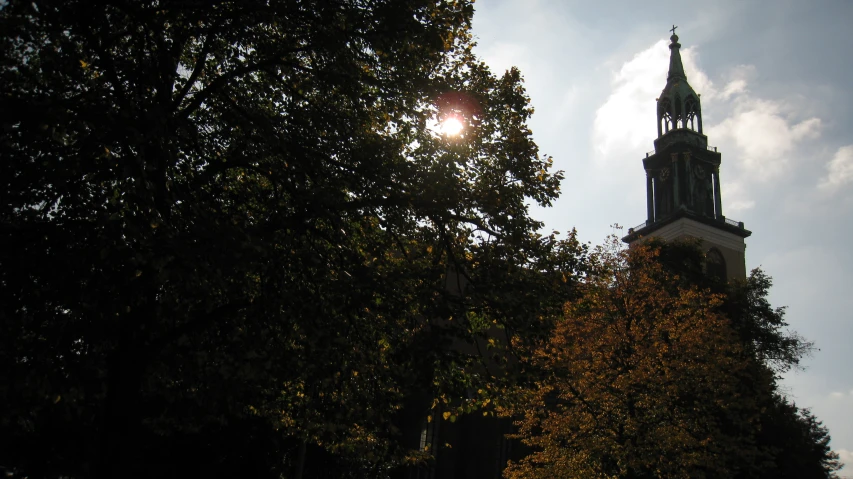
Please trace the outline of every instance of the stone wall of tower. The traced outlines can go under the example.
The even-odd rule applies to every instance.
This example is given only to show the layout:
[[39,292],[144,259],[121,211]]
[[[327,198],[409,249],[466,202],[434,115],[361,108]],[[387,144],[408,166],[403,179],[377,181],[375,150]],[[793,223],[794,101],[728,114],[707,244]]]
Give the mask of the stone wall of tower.
[[643,160],[647,181],[648,220],[652,222],[659,221],[676,214],[682,209],[695,215],[724,221],[720,196],[719,177],[720,154],[715,151],[710,151],[705,147],[700,148],[690,143],[678,143],[669,145]]
[[658,238],[667,241],[688,238],[697,238],[701,240],[702,248],[706,253],[714,247],[720,252],[724,260],[727,279],[745,279],[747,274],[745,262],[745,242],[743,237],[689,218],[680,218],[652,231],[646,236],[638,237],[629,243],[633,245],[639,243],[648,238]]

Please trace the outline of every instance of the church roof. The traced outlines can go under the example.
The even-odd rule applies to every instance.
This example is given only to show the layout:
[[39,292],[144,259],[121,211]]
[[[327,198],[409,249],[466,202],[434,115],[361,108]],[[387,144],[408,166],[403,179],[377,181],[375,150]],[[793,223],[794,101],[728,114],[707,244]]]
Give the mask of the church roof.
[[674,103],[677,97],[681,102],[691,96],[698,100],[699,97],[689,84],[685,73],[680,53],[681,46],[678,42],[679,37],[674,34],[670,37],[671,43],[669,46],[671,52],[669,70],[667,76],[667,82],[658,101],[668,99]]
[[[696,137],[702,136],[702,141],[707,142],[702,133],[701,103],[699,97],[687,81],[680,52],[679,37],[674,33],[675,27],[673,27],[673,34],[670,38],[670,62],[666,85],[657,101],[658,140],[663,140],[672,134],[680,134],[687,130],[700,134]],[[658,145],[656,139],[656,150]]]

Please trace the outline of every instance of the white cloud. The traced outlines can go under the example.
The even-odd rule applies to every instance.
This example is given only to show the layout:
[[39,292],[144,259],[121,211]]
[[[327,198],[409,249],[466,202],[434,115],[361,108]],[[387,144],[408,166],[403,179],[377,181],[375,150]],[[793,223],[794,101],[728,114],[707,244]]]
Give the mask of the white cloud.
[[[748,85],[751,80],[757,76],[756,68],[752,65],[738,65],[732,68],[722,76],[726,82],[722,91],[718,91],[712,83],[703,72],[699,71],[694,61],[698,54],[691,54],[685,60],[685,69],[688,76],[691,80],[691,84],[695,83],[693,79],[694,75],[702,81],[706,81],[707,84],[696,83],[694,88],[702,95],[706,105],[720,101],[727,101],[737,95],[741,95],[749,92]],[[697,70],[696,74],[691,72],[691,68]]]
[[[834,451],[839,455],[840,462],[845,465],[853,465],[853,451],[848,450],[844,449],[838,449]],[[844,477],[852,477],[850,476],[841,476]]]
[[753,208],[755,205],[755,201],[750,199],[747,186],[741,181],[724,181],[722,187],[721,197],[725,199],[723,214],[728,214],[733,211],[737,213]]
[[847,397],[853,397],[853,390],[848,391],[850,392],[844,393],[846,392],[835,391],[830,393],[830,397],[834,399],[837,399]]
[[488,65],[494,74],[501,76],[505,72],[514,66],[519,68],[522,73],[530,72],[532,68],[529,62],[531,55],[526,46],[515,42],[498,42],[483,52],[482,56],[488,60]]
[[822,189],[833,191],[846,184],[853,182],[853,145],[848,145],[838,149],[833,158],[826,166],[827,171],[827,175],[818,186]]
[[745,93],[747,90],[747,84],[746,80],[742,79],[738,79],[732,81],[727,84],[722,94],[722,99],[729,99],[732,95],[737,94]]
[[612,92],[606,101],[597,109],[593,126],[592,140],[595,150],[597,162],[604,164],[635,159],[645,151],[650,150],[652,141],[656,134],[656,113],[653,99],[657,97],[665,84],[665,73],[667,69],[669,54],[666,41],[661,40],[623,64],[620,70],[614,74],[612,81]]
[[817,118],[811,118],[795,123],[787,117],[782,101],[741,98],[734,100],[735,107],[723,121],[707,129],[707,134],[714,138],[716,142],[729,143],[735,147],[735,156],[740,169],[751,179],[765,181],[777,178],[789,169],[792,153],[802,140],[818,138],[822,122]]

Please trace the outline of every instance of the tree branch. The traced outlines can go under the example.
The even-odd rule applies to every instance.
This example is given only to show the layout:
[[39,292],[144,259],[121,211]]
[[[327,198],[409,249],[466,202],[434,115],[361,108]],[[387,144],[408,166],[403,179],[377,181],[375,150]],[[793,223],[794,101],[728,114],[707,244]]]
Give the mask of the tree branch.
[[203,71],[206,60],[212,49],[213,37],[219,33],[222,24],[221,20],[211,27],[211,31],[206,35],[202,49],[197,59],[191,75],[182,89],[173,101],[173,108],[177,108],[186,96],[198,79]]

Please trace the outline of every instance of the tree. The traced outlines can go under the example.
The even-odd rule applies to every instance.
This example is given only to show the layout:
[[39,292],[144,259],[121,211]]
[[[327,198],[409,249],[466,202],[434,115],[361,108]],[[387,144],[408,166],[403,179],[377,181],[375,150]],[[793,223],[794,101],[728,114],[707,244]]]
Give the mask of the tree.
[[[489,285],[520,286],[532,292],[566,287],[554,278],[528,274],[574,255],[572,243],[554,257],[555,239],[533,234],[541,225],[527,214],[530,200],[546,206],[557,194],[560,175],[549,173],[550,159],[539,155],[525,122],[532,112],[516,69],[496,78],[471,52],[471,1],[399,0],[323,2],[240,0],[202,3],[179,0],[93,2],[47,0],[9,3],[0,9],[3,130],[0,142],[0,412],[0,459],[32,476],[299,475],[319,464],[305,459],[318,449],[356,474],[378,477],[407,456],[396,441],[398,417],[412,391],[458,394],[487,376],[469,374],[471,358],[442,347],[452,336],[472,341],[487,323],[521,331],[560,301],[528,295],[502,297]],[[434,121],[452,114],[465,123],[464,135],[450,139],[435,132]],[[460,296],[447,293],[447,270],[468,276],[469,288]]]
[[763,408],[757,442],[762,447],[769,451],[773,458],[773,463],[762,472],[761,478],[798,479],[827,479],[836,478],[835,471],[841,468],[838,455],[829,448],[830,435],[826,427],[822,425],[808,409],[801,409],[778,394],[774,394]]
[[788,324],[784,321],[785,307],[773,308],[767,299],[773,280],[759,268],[755,268],[744,282],[733,282],[728,289],[725,309],[746,348],[762,363],[778,374],[785,372],[798,367],[802,358],[812,354],[814,345],[794,332],[784,329]]
[[773,308],[768,300],[772,279],[759,268],[753,269],[745,281],[735,280],[723,283],[704,273],[701,255],[697,255],[696,242],[651,243],[661,248],[662,260],[667,267],[678,272],[681,280],[725,295],[720,309],[728,318],[754,368],[772,377],[772,388],[755,398],[760,411],[755,433],[756,445],[764,458],[760,464],[742,473],[741,477],[775,478],[779,477],[826,478],[836,477],[834,472],[839,469],[838,457],[829,447],[829,431],[806,409],[801,409],[791,403],[779,392],[777,382],[781,373],[800,367],[801,360],[815,351],[814,345],[786,327],[784,307]]
[[691,284],[725,296],[721,310],[729,319],[743,346],[757,361],[774,371],[777,375],[798,367],[802,358],[806,357],[814,351],[814,345],[794,332],[785,328],[789,325],[784,321],[785,307],[774,308],[767,299],[773,280],[760,268],[753,269],[745,280],[722,281],[717,277],[706,273],[705,257],[700,252],[700,243],[694,239],[667,243],[651,239],[649,245],[661,249],[660,260],[667,269],[676,273],[681,284]]
[[601,248],[592,257],[593,271],[584,279],[580,298],[565,305],[565,317],[556,326],[550,339],[541,346],[530,360],[532,368],[543,372],[535,386],[519,390],[519,404],[503,412],[518,415],[519,435],[535,452],[507,469],[508,478],[578,477],[663,478],[709,477],[732,477],[742,465],[759,455],[751,434],[757,421],[756,390],[770,387],[768,377],[755,376],[727,319],[718,312],[724,297],[682,282],[678,276],[663,266],[660,247],[642,245],[623,251]]
[[508,468],[508,478],[565,477],[618,477],[622,478],[709,477],[766,478],[775,477],[832,478],[839,467],[837,457],[829,448],[829,432],[806,410],[800,410],[777,392],[778,373],[796,367],[813,346],[785,328],[784,308],[772,308],[766,298],[772,281],[760,270],[754,270],[747,280],[727,283],[704,273],[704,257],[696,241],[664,242],[652,240],[622,251],[615,242],[596,250],[577,298],[566,305],[564,318],[556,324],[549,339],[536,346],[526,363],[535,381],[516,388],[514,399],[503,404],[503,414],[517,417],[518,437],[533,449],[532,454]]

